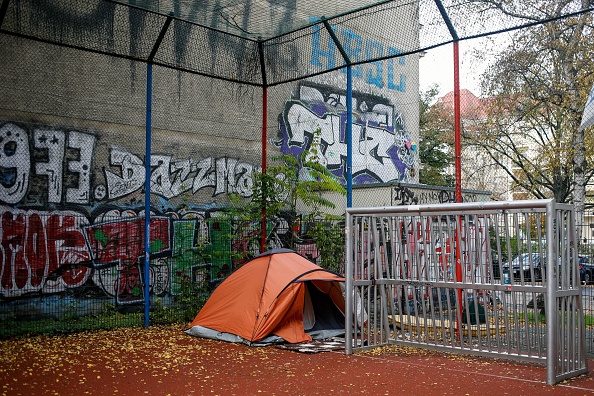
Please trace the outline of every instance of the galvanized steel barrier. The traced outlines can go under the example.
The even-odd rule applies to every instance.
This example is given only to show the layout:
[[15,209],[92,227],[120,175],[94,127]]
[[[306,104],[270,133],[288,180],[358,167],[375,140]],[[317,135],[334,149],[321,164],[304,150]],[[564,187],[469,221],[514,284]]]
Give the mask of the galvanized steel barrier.
[[547,365],[547,383],[553,384],[570,377],[586,372],[585,332],[576,248],[575,218],[573,207],[550,200],[426,205],[348,209],[346,221],[346,291],[347,295],[346,352],[392,344],[429,348],[453,352],[539,362]]

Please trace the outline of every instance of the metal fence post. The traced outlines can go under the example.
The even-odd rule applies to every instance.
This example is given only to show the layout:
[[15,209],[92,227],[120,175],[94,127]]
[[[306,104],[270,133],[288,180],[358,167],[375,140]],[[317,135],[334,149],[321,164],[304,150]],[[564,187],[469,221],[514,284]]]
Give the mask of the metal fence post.
[[150,237],[150,222],[151,218],[150,213],[150,192],[151,182],[150,178],[151,162],[151,148],[152,126],[152,78],[153,76],[151,63],[147,63],[146,98],[146,131],[145,164],[145,213],[144,236],[144,300],[144,323],[145,327],[149,327],[150,323]]
[[547,356],[547,384],[554,384],[557,369],[558,361],[557,357],[558,353],[557,339],[558,323],[557,290],[557,279],[558,275],[557,260],[558,253],[557,250],[558,239],[557,230],[557,221],[555,207],[555,200],[550,200],[546,206],[546,240],[547,264],[548,270],[546,274],[546,322],[547,330],[546,334]]
[[352,222],[352,216],[347,210],[346,214],[345,231],[345,236],[346,240],[345,247],[346,250],[345,255],[346,260],[345,273],[345,332],[345,340],[346,354],[348,355],[353,353],[352,339],[353,335],[352,333],[353,321],[353,303],[352,299],[354,294],[353,287],[353,265],[352,256],[353,252],[352,245],[352,241],[350,229]]

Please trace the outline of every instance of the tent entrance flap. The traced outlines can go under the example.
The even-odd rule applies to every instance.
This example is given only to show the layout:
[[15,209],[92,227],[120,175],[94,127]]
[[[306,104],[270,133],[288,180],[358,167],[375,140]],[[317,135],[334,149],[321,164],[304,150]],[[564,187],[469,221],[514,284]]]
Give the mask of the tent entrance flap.
[[[334,302],[329,295],[321,291],[311,282],[306,282],[308,294],[309,294],[311,301],[315,319],[314,324],[309,330],[315,331],[326,330],[340,330],[344,331],[344,314],[339,310]],[[304,319],[305,317],[305,308],[304,310]]]
[[308,288],[306,288],[304,304],[303,315],[303,327],[306,332],[310,330],[314,327],[315,323],[315,313],[308,286]]

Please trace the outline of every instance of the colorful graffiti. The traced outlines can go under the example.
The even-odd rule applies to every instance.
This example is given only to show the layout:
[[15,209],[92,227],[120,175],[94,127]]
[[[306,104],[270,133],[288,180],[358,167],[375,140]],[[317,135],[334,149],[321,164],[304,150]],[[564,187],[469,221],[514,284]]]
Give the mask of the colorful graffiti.
[[[98,215],[91,220],[83,214],[72,211],[58,211],[44,212],[0,207],[0,297],[6,299],[55,294],[69,290],[84,289],[87,295],[112,298],[117,305],[139,303],[143,301],[145,282],[144,278],[145,236],[143,211],[111,209]],[[149,230],[149,243],[151,255],[149,270],[149,292],[154,296],[177,295],[180,291],[184,280],[203,282],[205,287],[226,276],[248,259],[259,253],[259,222],[232,223],[217,212],[181,210],[152,215]],[[269,222],[267,240],[271,247],[285,247],[290,233],[287,220],[281,218]],[[302,241],[298,248],[314,260],[320,256],[313,241]]]
[[[140,302],[144,298],[142,277],[143,261],[145,254],[145,242],[144,217],[134,217],[116,219],[112,221],[97,223],[84,227],[84,234],[94,268],[98,269],[98,277],[103,290],[109,295],[115,295],[118,304]],[[155,258],[170,254],[170,238],[171,230],[169,217],[152,216],[149,229],[149,240],[151,256]],[[163,265],[159,262],[156,266],[151,266],[152,274],[162,269]],[[161,280],[164,276],[154,277]],[[161,287],[160,282],[157,287]]]
[[[394,180],[405,182],[412,181],[412,173],[417,158],[416,143],[411,140],[401,115],[396,112],[393,105],[386,100],[372,95],[353,94],[353,116],[352,139],[353,148],[352,163],[353,183],[360,184],[375,182],[386,182]],[[283,153],[293,155],[297,157],[314,143],[313,139],[319,139],[316,143],[320,150],[319,161],[330,169],[338,177],[343,179],[346,174],[347,149],[346,140],[346,94],[331,87],[302,84],[299,88],[299,97],[286,103],[284,112],[281,116],[278,146]]]

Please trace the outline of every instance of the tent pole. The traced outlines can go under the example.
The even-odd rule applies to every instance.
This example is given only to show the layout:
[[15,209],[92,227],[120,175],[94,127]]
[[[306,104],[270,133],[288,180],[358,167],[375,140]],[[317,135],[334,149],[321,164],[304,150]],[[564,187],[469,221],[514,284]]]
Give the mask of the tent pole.
[[149,293],[150,283],[150,197],[151,183],[150,179],[151,147],[152,121],[152,64],[147,62],[146,99],[146,125],[145,160],[145,200],[144,245],[144,323],[145,327],[149,327],[150,297]]

